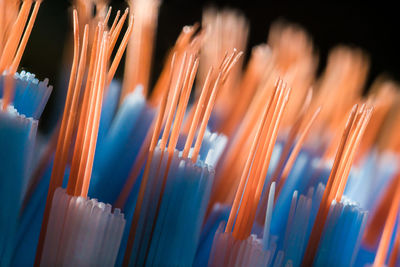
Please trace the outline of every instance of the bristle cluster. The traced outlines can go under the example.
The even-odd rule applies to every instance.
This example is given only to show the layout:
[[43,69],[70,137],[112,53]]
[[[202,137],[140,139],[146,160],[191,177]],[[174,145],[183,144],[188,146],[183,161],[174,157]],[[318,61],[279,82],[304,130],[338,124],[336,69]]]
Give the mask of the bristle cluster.
[[10,12],[6,12],[7,16],[1,16],[2,20],[3,20],[0,27],[0,50],[2,51],[0,59],[0,72],[2,76],[5,71],[6,73],[4,79],[4,87],[2,108],[4,111],[12,101],[14,93],[14,84],[13,77],[16,72],[28,41],[41,3],[41,1],[35,1],[32,13],[30,17],[27,25],[26,25],[33,2],[32,0],[24,0],[19,10],[19,5],[18,1],[2,1],[1,6],[1,10],[10,10]]
[[[252,49],[248,62],[244,60],[250,24],[239,11],[206,9],[200,23],[184,27],[166,56],[163,69],[151,89],[152,63],[160,0],[133,0],[124,11],[113,12],[107,0],[73,0],[73,30],[65,50],[64,70],[70,68],[69,78],[63,112],[50,135],[37,134],[37,124],[52,89],[46,78],[42,83],[31,73],[17,71],[41,3],[33,0],[16,1],[0,0],[0,205],[0,266],[7,266],[282,266],[398,266],[400,245],[399,216],[400,195],[399,156],[399,85],[383,76],[378,78],[366,96],[362,94],[369,67],[368,57],[360,49],[338,46],[330,52],[325,70],[319,76],[317,52],[309,35],[300,26],[282,22],[272,24],[267,40]],[[122,82],[114,77],[126,48],[127,53]]]
[[[66,193],[71,196],[79,196],[86,198],[88,193],[99,127],[102,102],[106,85],[111,81],[131,33],[133,18],[131,17],[128,29],[114,59],[110,60],[111,55],[123,24],[127,16],[127,12],[119,21],[116,27],[111,32],[107,31],[106,25],[100,22],[95,29],[94,36],[92,40],[89,64],[87,65],[87,58],[89,38],[89,26],[85,24],[82,43],[80,43],[78,13],[75,9],[73,13],[74,33],[74,51],[67,96],[59,132],[45,210],[36,258],[36,263],[40,263],[48,224],[51,213],[51,207],[55,190],[62,186],[66,167],[71,148],[71,143],[75,143]],[[86,72],[87,72],[85,88],[82,94],[81,89]],[[111,60],[111,67],[107,68]],[[63,227],[59,231],[63,231]]]

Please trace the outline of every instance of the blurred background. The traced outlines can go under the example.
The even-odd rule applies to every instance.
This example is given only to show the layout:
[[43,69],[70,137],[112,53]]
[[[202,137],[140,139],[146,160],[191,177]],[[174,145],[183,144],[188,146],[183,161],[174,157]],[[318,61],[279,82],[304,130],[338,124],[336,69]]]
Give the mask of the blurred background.
[[[317,4],[296,2],[292,3],[281,1],[277,2],[241,0],[235,1],[165,0],[161,2],[152,72],[152,83],[153,85],[162,67],[166,53],[174,43],[183,26],[192,24],[200,21],[204,7],[212,6],[220,8],[228,7],[234,9],[241,10],[250,22],[250,31],[248,48],[266,41],[271,23],[278,20],[283,20],[298,24],[304,28],[312,37],[319,54],[319,72],[325,67],[326,58],[330,49],[338,44],[344,44],[359,47],[369,54],[371,65],[366,89],[378,75],[384,74],[398,81],[400,80],[400,68],[397,37],[398,33],[398,15],[395,8],[385,5],[371,5],[352,3]],[[64,82],[61,71],[64,47],[68,42],[68,35],[71,31],[71,0],[44,0],[41,6],[36,23],[21,63],[21,68],[34,73],[40,79],[49,78],[50,84],[54,85],[54,89],[41,121],[40,129],[44,132],[50,131],[53,124],[51,116],[57,102],[53,100],[60,97],[64,94],[59,88]],[[125,0],[115,0],[109,2],[113,7],[112,18],[119,9],[124,9],[128,6]],[[123,60],[116,74],[119,79],[123,72]]]

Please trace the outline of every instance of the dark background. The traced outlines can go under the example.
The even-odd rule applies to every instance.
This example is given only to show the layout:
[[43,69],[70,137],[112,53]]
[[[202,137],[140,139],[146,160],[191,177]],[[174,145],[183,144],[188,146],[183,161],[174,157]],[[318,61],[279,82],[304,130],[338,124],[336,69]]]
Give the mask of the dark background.
[[[332,4],[290,2],[252,1],[248,0],[234,1],[200,1],[166,0],[161,3],[156,40],[152,77],[154,81],[161,69],[164,57],[167,51],[174,43],[183,26],[200,21],[203,8],[212,5],[220,8],[227,7],[241,10],[250,21],[249,48],[266,40],[271,23],[279,19],[296,23],[302,26],[310,33],[320,57],[320,70],[323,69],[328,51],[337,44],[345,44],[360,47],[370,55],[371,67],[366,89],[376,76],[383,73],[395,79],[400,80],[399,46],[398,39],[399,15],[394,7],[382,4],[369,5],[360,3]],[[46,129],[46,119],[53,111],[55,98],[61,94],[57,89],[60,82],[60,70],[63,54],[63,49],[67,35],[71,30],[71,1],[65,0],[44,0],[42,4],[29,42],[21,63],[21,67],[36,74],[39,79],[49,78],[54,87],[53,93],[42,119]],[[113,7],[113,17],[117,9],[123,9],[127,6],[125,0],[115,0],[110,2]],[[116,76],[121,77],[123,60]]]

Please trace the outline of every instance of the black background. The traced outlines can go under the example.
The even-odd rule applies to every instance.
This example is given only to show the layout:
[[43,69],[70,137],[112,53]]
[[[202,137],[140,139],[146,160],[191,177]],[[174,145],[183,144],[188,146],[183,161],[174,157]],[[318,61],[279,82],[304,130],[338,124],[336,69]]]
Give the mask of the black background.
[[[370,55],[371,67],[366,89],[377,75],[384,73],[395,79],[400,81],[399,45],[398,41],[399,29],[399,15],[396,8],[382,4],[344,3],[333,3],[329,4],[315,3],[288,2],[282,1],[277,2],[265,1],[198,1],[166,0],[161,3],[156,40],[154,66],[152,76],[154,81],[161,69],[164,57],[167,51],[174,43],[182,27],[200,21],[203,8],[212,5],[220,8],[228,7],[241,10],[250,21],[250,33],[248,47],[261,43],[266,41],[270,24],[278,19],[282,19],[299,24],[305,28],[313,38],[314,44],[318,52],[320,65],[319,70],[323,69],[328,51],[337,44],[346,44],[362,48]],[[48,106],[45,111],[44,120],[52,112],[53,100],[58,93],[57,88],[62,60],[63,46],[67,40],[66,36],[71,30],[71,2],[64,0],[44,0],[42,4],[29,42],[21,63],[22,68],[34,73],[41,79],[48,77],[54,86],[53,95]],[[124,0],[115,0],[111,2],[114,16],[117,9],[123,9],[127,6]],[[123,68],[121,64],[117,73],[117,77],[121,77]]]

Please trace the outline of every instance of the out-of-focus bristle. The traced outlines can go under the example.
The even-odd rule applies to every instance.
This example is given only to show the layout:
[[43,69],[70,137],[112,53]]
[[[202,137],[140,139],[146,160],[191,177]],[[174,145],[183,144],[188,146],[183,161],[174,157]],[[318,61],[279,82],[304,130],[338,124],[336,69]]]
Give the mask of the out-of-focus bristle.
[[398,229],[395,238],[395,242],[392,251],[391,250],[388,266],[391,267],[395,267],[397,262],[399,253],[400,245],[400,232]]
[[[201,49],[200,58],[199,75],[196,88],[200,89],[205,80],[209,67],[218,69],[218,65],[224,57],[226,52],[236,48],[239,51],[245,51],[246,47],[249,28],[247,21],[241,13],[233,10],[225,10],[219,13],[214,9],[208,9],[203,13],[202,26],[205,30],[205,39]],[[243,58],[240,58],[238,62],[234,66],[229,76],[228,80],[222,79],[224,83],[216,99],[216,111],[222,119],[229,117],[227,116],[233,109],[233,101],[238,93],[236,86],[241,77]],[[196,94],[198,97],[201,93],[197,90]]]
[[374,107],[374,111],[372,115],[362,140],[361,141],[359,150],[357,153],[356,158],[359,160],[369,152],[371,148],[379,141],[378,138],[384,134],[382,130],[383,126],[388,115],[391,109],[393,109],[397,97],[396,86],[395,84],[387,80],[385,81],[378,79],[372,87],[367,101]]
[[[179,65],[182,57],[185,52],[196,55],[200,48],[198,42],[195,42],[195,40],[199,40],[201,37],[201,32],[195,35],[196,25],[192,26],[184,26],[174,46],[169,53],[167,57],[165,62],[164,67],[157,81],[149,100],[151,105],[157,105],[161,99],[163,93],[166,88],[166,81],[168,80],[169,72],[171,71],[170,67],[173,56]],[[177,70],[175,70],[176,73],[173,74],[173,77],[177,75]]]
[[122,91],[121,96],[121,100],[139,84],[143,85],[144,91],[144,95],[147,95],[149,83],[154,41],[159,5],[160,4],[158,0],[153,0],[149,1],[145,0],[133,0],[131,3],[132,13],[135,14],[135,24],[133,27],[133,32],[132,36],[135,36],[129,43],[127,50],[127,61],[125,65],[125,71]]
[[392,180],[384,191],[377,204],[374,213],[371,217],[367,226],[363,237],[363,241],[365,245],[369,247],[373,247],[377,244],[382,230],[383,230],[385,222],[389,212],[390,207],[390,203],[392,203],[394,199],[397,186],[399,180],[397,176],[397,178],[392,179]]
[[296,144],[291,152],[289,157],[286,163],[284,168],[283,168],[280,180],[279,180],[276,194],[279,196],[279,194],[291,170],[303,144],[308,135],[313,124],[320,112],[321,108],[318,108],[311,119],[307,124],[298,139],[296,143]]
[[226,120],[221,127],[222,132],[228,135],[232,135],[235,128],[240,123],[243,118],[244,114],[249,107],[252,99],[256,91],[264,72],[273,65],[270,63],[271,57],[271,53],[270,48],[266,45],[260,45],[254,48],[253,48],[250,60],[248,64],[241,80],[235,102],[235,107],[230,115]]
[[372,267],[376,267],[384,265],[388,253],[389,247],[397,217],[398,217],[398,213],[400,202],[400,184],[397,184],[394,197],[392,203],[391,203],[389,212],[382,235],[378,248]]
[[293,124],[296,118],[296,115],[307,95],[308,90],[314,81],[315,77],[315,73],[317,66],[317,58],[311,39],[305,31],[299,26],[282,22],[276,22],[271,27],[268,38],[268,44],[271,46],[272,56],[274,60],[274,66],[280,73],[281,77],[285,79],[290,84],[293,89],[292,96],[289,102],[283,121],[283,127]]
[[324,105],[324,108],[321,113],[320,127],[329,127],[333,130],[339,128],[343,119],[344,115],[351,107],[355,102],[359,101],[361,95],[361,91],[365,81],[369,67],[367,56],[362,51],[343,47],[336,47],[329,55],[326,69],[318,84],[320,85],[316,89],[317,93],[313,102],[313,107]]

